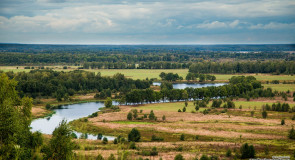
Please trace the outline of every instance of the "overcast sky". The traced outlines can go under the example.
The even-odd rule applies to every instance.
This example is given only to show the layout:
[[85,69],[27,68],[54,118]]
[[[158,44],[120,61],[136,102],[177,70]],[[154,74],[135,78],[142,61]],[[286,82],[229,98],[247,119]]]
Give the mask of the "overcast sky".
[[124,1],[116,0],[0,0],[0,42],[11,43],[39,43],[62,44],[234,44],[275,43],[295,43],[295,0],[187,0],[128,0]]

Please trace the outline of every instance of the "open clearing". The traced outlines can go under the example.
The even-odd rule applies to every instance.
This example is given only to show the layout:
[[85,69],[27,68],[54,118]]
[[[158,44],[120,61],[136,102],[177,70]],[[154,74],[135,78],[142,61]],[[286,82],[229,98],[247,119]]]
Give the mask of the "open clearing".
[[[273,155],[291,155],[295,146],[294,140],[287,139],[288,132],[292,125],[295,125],[295,121],[290,120],[295,113],[268,111],[268,117],[264,120],[261,115],[261,105],[268,103],[273,104],[263,99],[257,99],[257,101],[246,101],[242,100],[235,101],[236,109],[229,109],[225,113],[223,108],[217,109],[213,109],[207,116],[199,112],[206,108],[201,108],[198,112],[190,113],[194,108],[193,103],[189,102],[186,112],[180,113],[176,110],[184,108],[184,102],[163,103],[153,104],[147,104],[135,106],[120,106],[121,111],[117,112],[101,113],[96,117],[88,119],[87,123],[82,119],[71,122],[71,124],[77,131],[85,131],[96,134],[101,133],[108,135],[122,136],[127,137],[128,132],[133,128],[137,128],[140,132],[142,137],[141,142],[135,144],[141,150],[151,150],[155,145],[159,152],[159,156],[155,156],[154,158],[172,159],[181,150],[182,155],[188,159],[191,159],[196,156],[200,158],[201,154],[216,155],[226,159],[225,153],[228,148],[232,150],[238,150],[242,143],[254,144],[257,156],[269,158]],[[116,154],[116,145],[112,144],[103,145],[100,141],[95,141],[99,147],[90,151],[77,150],[76,152],[88,155],[94,155],[100,152],[106,159],[111,153]],[[138,109],[138,117],[142,117],[145,114],[149,114],[152,109],[157,117],[157,121],[145,119],[143,120],[127,120],[127,114],[133,109]],[[152,134],[165,139],[161,142],[151,142]],[[126,148],[131,155],[135,157],[140,157],[135,150],[128,150],[128,145],[125,144]],[[264,150],[267,145],[269,148],[269,154],[266,156]],[[185,141],[179,140],[181,134],[185,134]],[[286,123],[284,126],[280,124],[283,117]],[[250,113],[251,109],[255,111],[253,118]],[[243,105],[243,109],[238,109],[238,105]],[[166,119],[162,120],[164,114]],[[289,105],[293,107],[295,103]],[[119,145],[124,148],[124,144]],[[282,104],[285,101],[280,100]],[[208,105],[210,107],[211,101]],[[256,110],[253,109],[257,106]]]

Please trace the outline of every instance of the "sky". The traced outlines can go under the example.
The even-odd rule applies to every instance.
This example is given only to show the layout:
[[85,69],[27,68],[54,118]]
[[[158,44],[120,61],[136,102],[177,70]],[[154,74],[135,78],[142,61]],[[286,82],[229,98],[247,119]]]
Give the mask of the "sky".
[[0,0],[0,43],[49,44],[274,44],[295,43],[295,0],[126,0],[122,1],[118,0]]

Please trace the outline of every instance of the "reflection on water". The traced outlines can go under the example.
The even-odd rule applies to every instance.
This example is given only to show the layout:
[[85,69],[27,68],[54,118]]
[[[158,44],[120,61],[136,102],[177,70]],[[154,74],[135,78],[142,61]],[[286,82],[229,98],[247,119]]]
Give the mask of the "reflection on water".
[[[104,107],[104,103],[102,102],[88,102],[90,103],[73,104],[65,106],[64,106],[60,109],[55,109],[56,114],[52,115],[52,117],[42,118],[37,119],[35,120],[31,123],[32,131],[39,131],[42,133],[47,134],[51,134],[63,119],[67,120],[69,122],[73,120],[78,119],[84,117],[86,117],[91,114],[98,111],[98,109]],[[95,139],[98,137],[95,135],[88,134],[88,139]],[[110,136],[106,136],[109,140],[113,140],[115,137]],[[81,133],[77,132],[75,132],[79,138],[81,135]],[[114,102],[114,106],[115,105],[119,104],[116,102]]]
[[[225,85],[228,83],[204,83],[200,84],[196,83],[175,83],[174,85],[173,83],[173,88],[176,89],[180,89],[191,88],[189,87],[194,88],[198,88],[209,87],[214,86],[216,87]],[[162,85],[161,84],[161,82],[153,82],[153,85],[158,86]]]

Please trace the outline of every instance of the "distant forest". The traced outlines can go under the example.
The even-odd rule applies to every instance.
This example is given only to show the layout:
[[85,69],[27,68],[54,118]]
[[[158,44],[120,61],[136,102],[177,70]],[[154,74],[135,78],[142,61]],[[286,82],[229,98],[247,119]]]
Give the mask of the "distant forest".
[[0,44],[0,66],[9,65],[13,66],[18,65],[34,66],[55,65],[72,65],[79,66],[79,69],[185,69],[189,68],[191,72],[198,73],[254,73],[295,74],[295,44],[259,45],[40,45],[18,44]]

